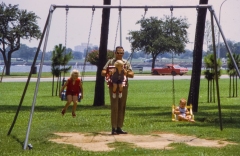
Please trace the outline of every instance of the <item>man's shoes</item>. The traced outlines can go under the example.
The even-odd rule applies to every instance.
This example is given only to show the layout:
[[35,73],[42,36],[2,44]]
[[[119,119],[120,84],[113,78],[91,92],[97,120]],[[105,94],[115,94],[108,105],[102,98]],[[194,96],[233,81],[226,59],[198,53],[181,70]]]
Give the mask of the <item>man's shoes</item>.
[[117,133],[115,128],[112,128],[112,133],[110,134],[114,135],[118,135],[118,133]]
[[115,98],[116,98],[116,93],[113,93],[112,97]]
[[126,134],[128,133],[122,130],[122,129],[118,127],[116,131],[117,134]]

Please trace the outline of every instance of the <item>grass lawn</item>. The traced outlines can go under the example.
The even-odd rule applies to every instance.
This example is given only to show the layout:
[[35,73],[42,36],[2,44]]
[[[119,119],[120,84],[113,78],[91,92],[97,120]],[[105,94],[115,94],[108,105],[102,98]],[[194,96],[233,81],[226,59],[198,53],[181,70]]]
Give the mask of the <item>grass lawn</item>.
[[[27,72],[11,72],[11,74],[9,76],[5,75],[3,76],[6,77],[28,77],[29,73]],[[145,75],[151,75],[151,71],[146,71],[148,70],[141,72],[138,71],[140,70],[134,70],[135,75],[140,75],[138,76]],[[52,77],[52,76],[51,72],[42,72],[41,75],[42,78],[45,78]],[[96,76],[96,72],[91,72],[87,71],[89,72],[84,72],[84,76]],[[227,71],[226,70],[222,70],[221,73],[223,75],[227,75]],[[192,74],[192,70],[190,70],[184,75],[190,75]],[[34,78],[38,77],[38,74],[32,74],[32,77],[36,77]],[[69,72],[64,75],[67,77],[70,75],[70,72]],[[204,75],[204,69],[201,74],[202,75]],[[82,71],[81,74],[83,74]]]
[[[220,79],[220,96],[222,111],[223,131],[220,130],[218,114],[217,99],[215,103],[207,103],[207,81],[202,78],[200,87],[198,112],[194,112],[196,123],[180,122],[171,122],[171,107],[173,103],[172,84],[172,80],[131,80],[129,86],[129,91],[124,125],[123,129],[132,134],[137,134],[142,135],[157,132],[172,133],[190,135],[194,135],[199,138],[224,140],[237,143],[237,145],[228,145],[222,148],[199,147],[189,146],[183,143],[174,143],[170,145],[174,149],[168,150],[154,150],[131,147],[126,143],[118,143],[111,145],[117,148],[110,152],[99,152],[85,151],[71,145],[53,143],[47,140],[58,137],[52,133],[59,132],[87,132],[94,133],[105,131],[110,132],[111,128],[110,121],[110,111],[109,98],[107,86],[105,90],[105,106],[97,107],[92,106],[94,97],[94,92],[95,82],[83,82],[84,92],[84,98],[78,106],[76,119],[71,117],[71,106],[63,118],[60,112],[65,103],[51,93],[51,82],[40,82],[29,138],[29,143],[33,144],[33,149],[24,151],[22,147],[25,139],[30,112],[36,83],[30,82],[27,92],[16,123],[10,136],[6,136],[11,125],[17,109],[25,84],[21,82],[4,82],[0,83],[0,143],[0,151],[1,155],[37,155],[41,156],[64,155],[121,155],[125,156],[132,155],[175,155],[194,156],[192,155],[203,156],[235,156],[239,155],[240,149],[240,115],[240,108],[239,97],[235,98],[228,98],[229,79]],[[175,103],[178,103],[179,99],[183,97],[187,98],[190,84],[190,80],[175,80]]]

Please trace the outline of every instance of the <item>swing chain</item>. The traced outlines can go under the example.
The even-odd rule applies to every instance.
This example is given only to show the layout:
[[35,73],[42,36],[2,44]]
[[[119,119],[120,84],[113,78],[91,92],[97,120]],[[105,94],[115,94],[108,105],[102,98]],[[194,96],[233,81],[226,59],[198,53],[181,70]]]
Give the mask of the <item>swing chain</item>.
[[118,19],[116,32],[115,37],[114,47],[113,50],[115,50],[116,42],[118,33],[118,29],[120,21],[121,11],[120,13],[121,9],[119,7],[119,14]]
[[95,6],[93,5],[92,10],[94,13],[95,9]]
[[145,18],[145,16],[148,10],[148,7],[146,5],[144,10],[145,10],[143,17],[143,21]]
[[[66,56],[67,42],[67,32],[68,18],[68,14],[69,8],[67,4],[66,6],[66,14],[65,27],[65,45],[64,58]],[[63,82],[65,79],[65,65],[64,63],[64,68],[63,75],[64,73],[63,78]]]
[[90,38],[91,34],[92,27],[94,14],[95,10],[95,8],[93,5],[92,10],[92,14],[90,27],[88,39],[87,47],[87,51],[86,51],[84,63],[82,72],[81,77],[82,83],[83,81],[84,74],[85,72],[85,68],[87,60],[88,53],[89,47]]
[[[171,71],[172,77],[172,84],[173,88],[172,86],[173,100],[173,105],[175,105],[175,92],[174,81],[174,77],[176,74],[175,70],[174,72],[173,70],[174,60],[173,62],[174,57],[173,59],[174,51],[172,51],[172,73]],[[173,26],[172,28],[173,22],[173,7],[170,8],[171,14],[171,28],[170,29],[171,33],[170,31],[171,35],[171,39],[173,39]]]
[[65,28],[65,48],[67,44],[67,29],[68,17],[68,13],[69,9],[67,4],[66,9],[66,15]]
[[199,10],[199,4],[196,8],[198,14]]

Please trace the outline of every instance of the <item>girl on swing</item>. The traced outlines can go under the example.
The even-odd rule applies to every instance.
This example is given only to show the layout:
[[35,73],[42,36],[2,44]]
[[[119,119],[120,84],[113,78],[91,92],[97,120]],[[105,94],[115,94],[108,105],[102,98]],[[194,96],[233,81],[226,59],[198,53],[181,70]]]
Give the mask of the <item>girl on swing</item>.
[[71,73],[69,78],[62,87],[59,94],[59,97],[61,97],[61,94],[65,88],[67,86],[66,93],[67,102],[61,112],[61,113],[63,116],[71,103],[72,102],[73,102],[72,113],[72,117],[76,117],[76,111],[78,99],[79,94],[81,91],[81,99],[83,99],[83,89],[81,79],[79,78],[80,74],[79,71],[74,69]]
[[195,122],[191,117],[190,113],[186,107],[186,103],[187,103],[186,99],[182,98],[181,100],[180,98],[179,106],[175,108],[177,109],[174,110],[174,114],[178,114],[177,115],[179,121],[184,121]]
[[124,64],[122,60],[117,60],[114,64],[115,68],[110,71],[111,78],[113,85],[113,92],[112,97],[115,98],[116,98],[116,92],[118,86],[119,88],[119,98],[122,98],[123,82],[127,73],[127,72],[124,68]]

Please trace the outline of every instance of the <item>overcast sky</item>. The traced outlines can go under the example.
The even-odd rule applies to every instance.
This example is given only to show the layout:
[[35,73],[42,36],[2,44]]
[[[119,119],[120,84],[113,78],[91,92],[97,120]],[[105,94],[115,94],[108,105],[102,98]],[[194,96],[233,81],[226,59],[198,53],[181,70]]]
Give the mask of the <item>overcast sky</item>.
[[[220,22],[223,31],[226,38],[236,42],[240,42],[240,0],[218,0],[209,0],[209,5],[212,5],[217,16],[219,19],[219,12],[221,4],[223,3],[221,10]],[[68,17],[67,36],[67,47],[74,49],[75,46],[83,43],[87,43],[90,30],[90,26],[92,14],[92,9],[81,9],[69,9]],[[18,4],[20,9],[25,9],[33,12],[41,18],[37,21],[42,31],[43,30],[51,4],[62,5],[77,5],[92,6],[103,5],[103,0],[37,0],[3,0],[4,3],[9,4]],[[52,50],[54,46],[60,43],[65,44],[65,27],[66,13],[65,9],[57,8],[53,14],[49,37],[47,47],[47,51]],[[139,30],[140,26],[135,24],[144,14],[144,9],[122,9],[122,46],[128,51],[130,51],[130,45],[126,38],[130,30]],[[163,6],[178,5],[190,6],[199,4],[199,0],[121,0],[121,5],[126,6]],[[197,12],[196,9],[185,8],[187,9],[179,8],[173,9],[173,16],[178,17],[186,17],[190,25],[188,31],[189,41],[194,42],[196,23]],[[99,46],[100,42],[100,33],[102,9],[96,9],[94,13],[93,22],[90,39],[91,44]],[[108,45],[108,49],[114,49],[114,48],[118,19],[118,9],[111,9],[109,34]],[[171,15],[170,9],[148,9],[145,18],[153,16],[161,18],[165,15]],[[38,47],[39,41],[34,40],[32,41],[23,41],[22,43],[32,47]],[[112,5],[116,6],[120,4],[120,0],[112,0]],[[116,45],[120,45],[120,35],[118,30]],[[188,50],[193,48],[193,43],[187,45]],[[207,15],[207,19],[210,20],[210,15],[208,11]]]

